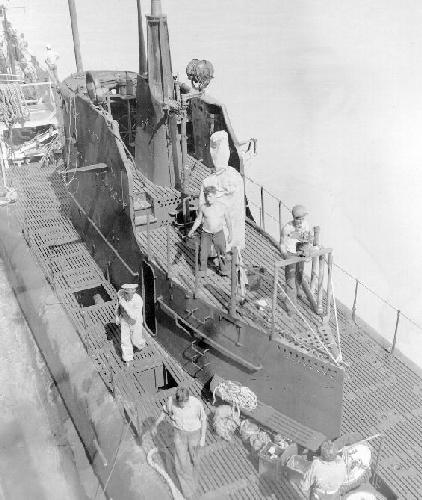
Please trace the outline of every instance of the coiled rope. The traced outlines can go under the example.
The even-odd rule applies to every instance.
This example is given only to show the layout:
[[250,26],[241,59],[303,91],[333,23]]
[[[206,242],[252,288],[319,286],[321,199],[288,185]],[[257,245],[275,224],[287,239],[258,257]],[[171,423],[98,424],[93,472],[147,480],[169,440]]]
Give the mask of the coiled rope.
[[213,391],[213,405],[216,401],[216,394],[217,392],[224,401],[231,403],[239,409],[242,409],[246,411],[253,411],[257,406],[257,397],[253,391],[249,388],[228,380],[220,382]]
[[7,84],[0,84],[0,120],[10,127],[16,123],[20,122],[23,123],[29,118],[29,113],[22,90],[19,84],[15,83],[11,83]]

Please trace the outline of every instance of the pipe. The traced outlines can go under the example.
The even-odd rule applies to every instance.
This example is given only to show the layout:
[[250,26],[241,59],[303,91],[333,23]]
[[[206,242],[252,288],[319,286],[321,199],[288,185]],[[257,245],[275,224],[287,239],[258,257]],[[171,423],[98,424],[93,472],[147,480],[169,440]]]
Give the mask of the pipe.
[[73,0],[68,0],[68,4],[71,21],[71,25],[73,38],[74,50],[76,65],[78,73],[83,73],[83,67],[81,54],[80,50],[79,31],[78,33],[77,16],[75,1]]
[[147,72],[147,63],[145,49],[145,42],[143,29],[142,20],[141,0],[137,0],[138,25],[138,39],[139,51],[138,55],[139,61],[139,74],[142,75]]

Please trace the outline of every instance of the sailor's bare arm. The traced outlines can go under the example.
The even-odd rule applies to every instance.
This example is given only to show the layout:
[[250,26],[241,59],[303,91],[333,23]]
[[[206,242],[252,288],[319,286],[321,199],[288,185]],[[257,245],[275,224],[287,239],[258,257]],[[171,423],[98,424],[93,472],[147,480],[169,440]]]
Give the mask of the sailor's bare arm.
[[192,237],[194,233],[199,227],[201,225],[203,218],[203,216],[202,207],[199,207],[197,216],[193,225],[191,229],[188,234],[188,237]]

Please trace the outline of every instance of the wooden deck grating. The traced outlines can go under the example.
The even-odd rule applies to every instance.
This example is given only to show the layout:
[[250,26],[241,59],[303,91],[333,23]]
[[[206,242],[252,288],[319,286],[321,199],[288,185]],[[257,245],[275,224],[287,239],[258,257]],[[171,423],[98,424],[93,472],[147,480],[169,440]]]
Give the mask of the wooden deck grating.
[[[19,193],[17,210],[20,222],[33,251],[46,276],[54,286],[58,299],[67,310],[103,380],[110,389],[116,386],[124,401],[142,408],[146,419],[156,417],[166,393],[146,394],[142,384],[142,366],[161,360],[179,383],[188,384],[194,394],[200,396],[201,388],[196,380],[190,378],[153,338],[148,338],[148,349],[143,353],[136,353],[134,370],[128,370],[122,363],[118,349],[118,330],[113,324],[116,292],[104,278],[84,244],[77,239],[68,242],[69,234],[73,237],[77,236],[69,220],[65,222],[62,233],[60,229],[67,207],[67,202],[60,176],[52,168],[42,169],[33,164],[11,169],[8,174]],[[344,398],[343,432],[360,431],[364,436],[382,431],[386,434],[381,453],[379,465],[380,475],[396,492],[400,499],[418,500],[422,489],[422,376],[397,356],[387,354],[383,347],[370,336],[368,328],[362,323],[354,324],[350,318],[350,311],[338,303],[343,355],[347,364]],[[301,497],[287,482],[275,484],[260,480],[253,461],[237,438],[226,444],[208,432],[207,443],[209,452],[204,458],[201,481],[204,498],[217,498],[220,493],[232,499],[263,498],[292,499]],[[73,285],[89,287],[93,282],[102,284],[113,300],[102,305],[83,309],[75,298]],[[178,259],[191,270],[186,277],[186,286],[192,286],[192,253],[185,251]],[[226,308],[228,295],[227,287],[223,284],[221,294],[212,298],[217,306]],[[50,241],[40,229],[50,230],[52,221],[56,221],[55,241]],[[269,267],[276,256],[275,249],[267,248],[266,260]],[[245,252],[245,259],[253,265],[256,255]],[[159,245],[165,245],[165,232]],[[251,311],[249,321],[256,321]],[[53,200],[52,204],[44,203],[45,199]],[[165,260],[159,264],[165,267]]]

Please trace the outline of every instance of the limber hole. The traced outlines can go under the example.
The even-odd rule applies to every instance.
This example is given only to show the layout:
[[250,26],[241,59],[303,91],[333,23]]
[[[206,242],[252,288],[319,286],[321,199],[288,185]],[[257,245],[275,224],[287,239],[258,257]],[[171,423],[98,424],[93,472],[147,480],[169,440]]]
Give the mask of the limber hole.
[[99,286],[74,292],[75,297],[79,304],[83,307],[90,307],[94,305],[102,304],[111,300],[110,296],[102,285]]

